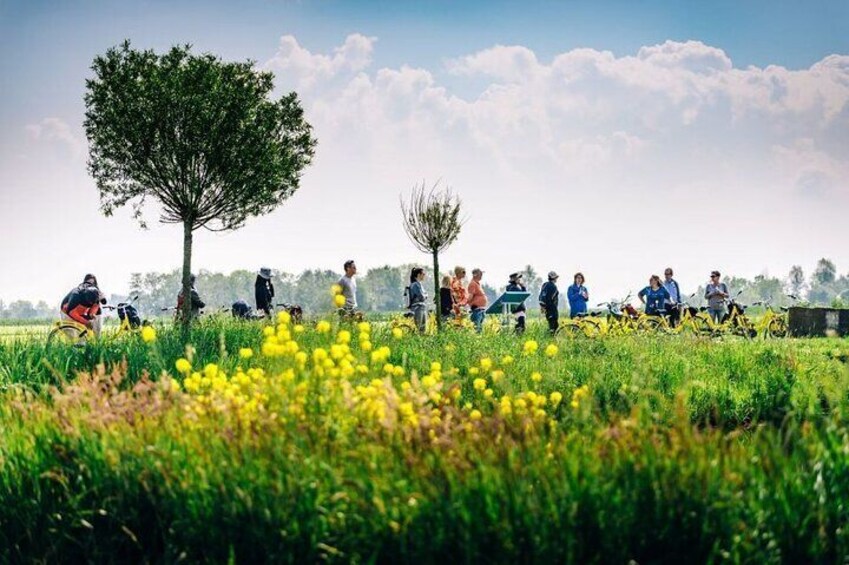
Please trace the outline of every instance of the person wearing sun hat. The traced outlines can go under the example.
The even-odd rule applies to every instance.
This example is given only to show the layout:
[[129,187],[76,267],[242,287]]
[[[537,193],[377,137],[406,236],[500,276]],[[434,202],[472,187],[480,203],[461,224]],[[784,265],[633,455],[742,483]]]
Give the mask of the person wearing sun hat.
[[255,295],[257,312],[264,312],[266,317],[270,317],[273,306],[274,288],[271,280],[272,276],[271,268],[263,267],[259,271],[255,283]]
[[559,277],[555,271],[548,272],[548,280],[542,287],[539,296],[539,302],[541,310],[549,325],[549,329],[552,334],[556,333],[559,327],[559,314],[558,310],[559,292],[556,283]]
[[[522,334],[525,330],[526,307],[523,302],[522,304],[511,306],[511,310],[516,318],[516,323],[515,330],[517,334]],[[523,276],[521,272],[514,272],[509,275],[509,281],[505,290],[508,292],[526,292],[527,288],[522,281]]]

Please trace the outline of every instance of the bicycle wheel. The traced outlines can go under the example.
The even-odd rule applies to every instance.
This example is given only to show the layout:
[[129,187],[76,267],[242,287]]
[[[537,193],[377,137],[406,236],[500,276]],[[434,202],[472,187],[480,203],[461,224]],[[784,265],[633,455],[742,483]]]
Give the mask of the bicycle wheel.
[[785,320],[782,318],[777,317],[770,320],[765,329],[765,335],[774,338],[783,338],[787,336],[788,330]]
[[566,336],[571,339],[583,338],[585,336],[578,325],[572,322],[566,322],[559,327],[557,333]]
[[48,334],[47,341],[48,345],[84,345],[87,341],[88,334],[87,330],[81,328],[76,325],[68,324],[59,324]]
[[578,326],[584,336],[588,338],[593,338],[598,337],[601,333],[601,327],[600,323],[594,320],[585,318],[578,322]]
[[390,324],[390,330],[398,329],[407,334],[416,333],[418,330],[412,317],[406,317],[402,318],[393,320]]
[[637,330],[642,333],[658,332],[661,329],[663,324],[659,318],[654,316],[646,316],[641,318],[637,322]]

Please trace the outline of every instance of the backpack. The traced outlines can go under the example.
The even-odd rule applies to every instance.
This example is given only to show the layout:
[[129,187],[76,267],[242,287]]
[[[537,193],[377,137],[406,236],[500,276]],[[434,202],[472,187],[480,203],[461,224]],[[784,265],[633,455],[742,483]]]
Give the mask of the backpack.
[[233,318],[247,319],[251,317],[251,313],[252,309],[246,302],[242,300],[238,300],[232,304],[231,310]]
[[404,294],[403,292],[405,306],[408,310],[412,307],[410,290],[410,286],[406,286],[404,289]]

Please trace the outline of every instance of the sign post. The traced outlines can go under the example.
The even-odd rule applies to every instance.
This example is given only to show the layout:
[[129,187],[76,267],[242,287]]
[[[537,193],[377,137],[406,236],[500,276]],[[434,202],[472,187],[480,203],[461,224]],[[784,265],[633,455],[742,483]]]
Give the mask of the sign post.
[[500,296],[490,305],[486,311],[486,315],[496,315],[500,313],[502,317],[502,326],[509,327],[510,323],[511,307],[523,304],[526,299],[530,297],[530,292],[522,291],[515,291],[511,292],[505,292]]

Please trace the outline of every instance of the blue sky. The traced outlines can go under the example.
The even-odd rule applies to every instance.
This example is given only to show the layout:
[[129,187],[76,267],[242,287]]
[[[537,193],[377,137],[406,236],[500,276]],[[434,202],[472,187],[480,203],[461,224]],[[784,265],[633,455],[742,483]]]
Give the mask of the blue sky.
[[778,64],[793,69],[806,67],[830,53],[849,53],[849,2],[701,1],[602,2],[592,1],[436,1],[428,2],[308,0],[299,1],[183,2],[155,1],[109,2],[33,2],[7,1],[0,3],[0,68],[5,84],[2,95],[3,122],[32,118],[48,107],[57,112],[81,105],[80,96],[83,78],[93,56],[127,37],[140,46],[162,49],[176,43],[189,42],[228,58],[264,58],[271,55],[277,38],[285,34],[297,35],[304,46],[314,51],[327,51],[352,31],[375,36],[392,48],[382,49],[375,56],[375,65],[396,67],[403,64],[433,68],[442,60],[498,44],[522,44],[534,50],[541,59],[579,46],[611,51],[617,55],[633,53],[641,46],[672,40],[698,39],[707,44],[721,47],[738,66]]
[[[198,237],[197,266],[221,271],[263,263],[292,272],[308,267],[331,267],[353,255],[363,267],[420,260],[399,231],[396,198],[417,180],[443,178],[468,200],[472,219],[446,262],[481,263],[496,281],[529,262],[539,270],[582,271],[604,295],[622,294],[668,264],[684,267],[683,282],[694,287],[713,268],[750,276],[767,271],[781,276],[795,262],[809,268],[822,255],[834,257],[842,273],[849,266],[848,231],[841,217],[849,198],[849,2],[447,2],[250,1],[246,2],[0,2],[0,200],[0,264],[29,264],[38,272],[57,272],[57,278],[32,284],[4,268],[0,274],[0,299],[60,297],[82,270],[107,274],[113,290],[123,290],[130,272],[173,269],[180,264],[178,233],[153,222],[151,231],[141,232],[124,216],[105,220],[98,212],[96,190],[85,170],[86,142],[81,130],[85,81],[93,57],[127,38],[137,47],[161,50],[182,42],[229,59],[250,59],[275,72],[280,90],[297,89],[319,137],[319,153],[298,194],[276,212],[231,235]],[[57,241],[50,229],[67,223],[84,231],[92,258],[79,258],[71,241]],[[663,230],[650,229],[634,238],[633,216],[670,217]],[[122,246],[136,250],[132,262],[104,260]],[[791,226],[817,218],[814,227],[799,232]],[[513,204],[518,190],[529,205],[518,211]],[[26,247],[5,244],[18,238],[28,242]],[[647,248],[657,263],[646,264]]]

